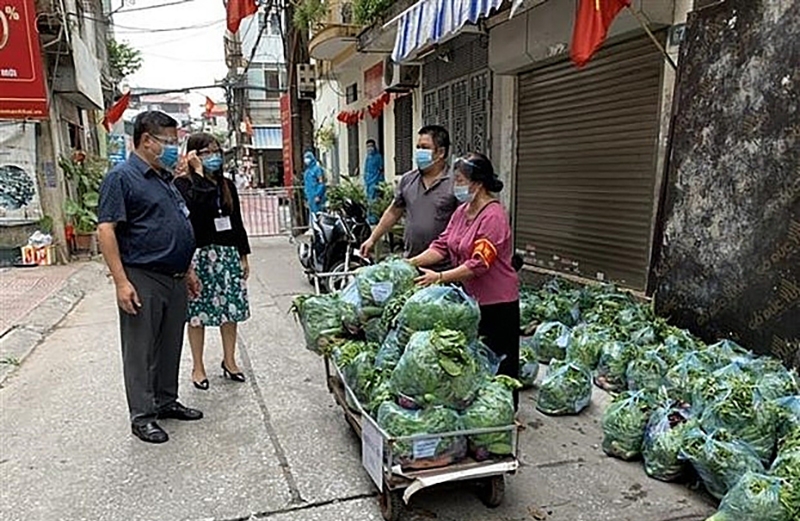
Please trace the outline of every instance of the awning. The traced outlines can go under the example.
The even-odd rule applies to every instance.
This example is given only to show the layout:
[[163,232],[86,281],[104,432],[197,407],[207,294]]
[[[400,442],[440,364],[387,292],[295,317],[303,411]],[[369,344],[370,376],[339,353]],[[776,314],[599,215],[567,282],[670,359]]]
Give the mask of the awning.
[[283,146],[282,133],[281,127],[253,127],[252,146],[255,149],[281,150]]
[[505,0],[420,0],[401,15],[397,21],[397,35],[391,59],[399,63],[409,58],[417,51],[428,45],[439,42],[457,33],[468,23],[475,24],[480,18],[489,16],[492,11],[499,8]]

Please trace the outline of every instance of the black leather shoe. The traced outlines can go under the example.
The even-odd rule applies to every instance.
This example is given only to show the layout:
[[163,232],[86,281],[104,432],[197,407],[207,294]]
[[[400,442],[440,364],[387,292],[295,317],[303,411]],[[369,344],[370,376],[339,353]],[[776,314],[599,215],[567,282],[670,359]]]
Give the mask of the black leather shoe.
[[132,424],[132,433],[144,442],[158,444],[167,442],[169,439],[168,435],[154,420],[143,424]]
[[203,419],[203,414],[201,411],[187,407],[177,402],[176,402],[171,405],[159,411],[157,415],[158,419],[175,419],[185,421],[193,421]]

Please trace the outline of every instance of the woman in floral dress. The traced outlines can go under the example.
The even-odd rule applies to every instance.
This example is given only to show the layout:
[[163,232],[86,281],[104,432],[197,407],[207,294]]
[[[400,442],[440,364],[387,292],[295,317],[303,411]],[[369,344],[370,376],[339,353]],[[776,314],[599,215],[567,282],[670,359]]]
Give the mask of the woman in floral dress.
[[197,245],[193,265],[202,285],[200,296],[188,303],[188,334],[193,360],[192,380],[195,387],[207,391],[209,384],[203,359],[205,327],[220,327],[223,347],[222,371],[224,376],[238,382],[245,382],[245,377],[236,362],[237,323],[248,319],[250,315],[246,283],[249,273],[248,257],[250,246],[242,220],[240,204],[235,184],[223,176],[222,152],[217,139],[208,134],[198,133],[189,137],[187,145],[188,174],[175,179],[175,184],[186,201],[194,231]]

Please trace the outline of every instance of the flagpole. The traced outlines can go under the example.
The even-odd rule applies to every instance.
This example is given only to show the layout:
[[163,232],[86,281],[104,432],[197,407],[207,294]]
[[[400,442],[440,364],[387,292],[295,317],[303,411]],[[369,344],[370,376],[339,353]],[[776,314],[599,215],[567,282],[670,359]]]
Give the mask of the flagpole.
[[667,52],[663,45],[658,40],[654,35],[648,26],[646,21],[642,19],[639,13],[637,13],[630,3],[626,7],[636,19],[641,26],[669,63],[673,70],[677,70],[676,64],[672,58]]

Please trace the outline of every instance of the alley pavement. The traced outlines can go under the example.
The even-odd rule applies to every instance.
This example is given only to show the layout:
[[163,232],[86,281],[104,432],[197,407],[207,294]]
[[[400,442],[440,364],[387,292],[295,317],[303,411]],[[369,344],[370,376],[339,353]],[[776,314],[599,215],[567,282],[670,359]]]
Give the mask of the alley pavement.
[[[241,326],[239,361],[249,380],[243,384],[223,380],[220,370],[221,348],[217,333],[207,333],[206,365],[211,389],[203,392],[191,386],[189,349],[185,347],[181,375],[181,402],[205,411],[201,422],[163,421],[171,441],[162,445],[148,445],[131,436],[123,388],[116,308],[112,283],[98,265],[81,267],[83,297],[67,317],[45,332],[36,347],[6,379],[0,392],[0,519],[7,521],[99,520],[130,521],[226,521],[256,519],[284,521],[368,521],[381,519],[375,490],[360,463],[360,445],[327,391],[322,360],[303,348],[302,333],[289,312],[293,295],[311,290],[296,261],[295,249],[286,238],[254,240],[249,289],[253,317]],[[602,403],[608,398],[598,392],[591,408],[579,417],[549,418],[535,411],[534,393],[524,393],[520,413],[527,426],[521,437],[523,466],[516,476],[508,477],[505,503],[494,511],[484,507],[466,486],[446,487],[424,492],[414,498],[406,519],[462,521],[702,521],[715,510],[703,497],[680,485],[671,485],[648,479],[639,463],[626,463],[606,457],[600,448]],[[14,326],[23,330],[35,309]]]

